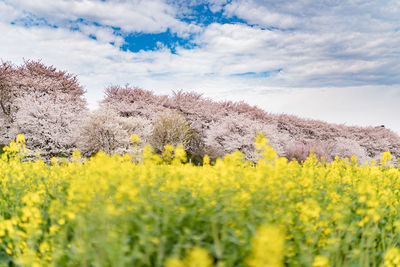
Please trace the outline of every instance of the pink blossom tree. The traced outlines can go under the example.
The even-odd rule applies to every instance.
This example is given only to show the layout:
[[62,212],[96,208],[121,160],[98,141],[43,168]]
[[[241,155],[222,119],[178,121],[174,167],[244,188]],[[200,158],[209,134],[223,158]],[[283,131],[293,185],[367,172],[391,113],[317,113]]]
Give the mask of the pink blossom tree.
[[84,117],[87,110],[86,105],[86,101],[83,96],[85,92],[75,76],[64,71],[60,71],[52,66],[46,66],[39,61],[26,61],[20,67],[7,62],[2,63],[0,67],[0,120],[3,124],[0,143],[7,143],[15,137],[17,133],[22,133],[26,135],[27,143],[28,148],[34,151],[41,152],[44,156],[61,155],[67,155],[76,144],[76,140],[79,135],[80,118]]

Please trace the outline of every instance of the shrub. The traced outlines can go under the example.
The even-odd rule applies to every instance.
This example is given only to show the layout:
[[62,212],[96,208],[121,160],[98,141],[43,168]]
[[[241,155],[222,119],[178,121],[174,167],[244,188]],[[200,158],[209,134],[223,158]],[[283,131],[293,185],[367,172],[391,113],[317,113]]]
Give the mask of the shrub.
[[154,119],[153,124],[153,130],[150,139],[150,144],[159,152],[163,151],[164,146],[167,145],[177,146],[180,145],[184,147],[184,149],[190,153],[197,154],[201,145],[201,141],[196,131],[191,128],[190,123],[186,119],[184,115],[175,111],[169,109],[165,109],[158,112]]

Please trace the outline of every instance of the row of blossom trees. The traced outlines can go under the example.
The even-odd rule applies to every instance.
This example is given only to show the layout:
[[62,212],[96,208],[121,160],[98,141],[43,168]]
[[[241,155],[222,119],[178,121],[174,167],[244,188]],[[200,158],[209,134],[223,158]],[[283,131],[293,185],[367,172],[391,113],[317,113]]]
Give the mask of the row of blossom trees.
[[344,157],[356,155],[361,163],[379,157],[382,152],[388,150],[400,157],[400,137],[390,130],[380,127],[351,127],[304,119],[284,114],[271,114],[242,102],[216,102],[193,92],[175,92],[170,96],[156,95],[152,92],[129,86],[111,86],[105,89],[105,96],[97,110],[89,112],[84,95],[85,91],[75,76],[65,71],[58,70],[52,66],[47,66],[38,61],[25,61],[23,65],[17,66],[5,61],[0,67],[0,117],[1,125],[0,144],[7,144],[19,133],[23,133],[27,139],[27,146],[33,152],[38,152],[45,159],[55,156],[68,157],[76,147],[86,155],[91,155],[101,150],[109,154],[130,152],[131,147],[129,140],[132,135],[141,136],[141,145],[150,144],[157,152],[162,152],[165,144],[182,145],[193,159],[199,159],[206,154],[215,159],[236,150],[241,150],[250,161],[254,159],[253,139],[257,133],[262,132],[268,137],[269,142],[280,155],[303,161],[313,149],[318,157],[331,161],[335,156]]

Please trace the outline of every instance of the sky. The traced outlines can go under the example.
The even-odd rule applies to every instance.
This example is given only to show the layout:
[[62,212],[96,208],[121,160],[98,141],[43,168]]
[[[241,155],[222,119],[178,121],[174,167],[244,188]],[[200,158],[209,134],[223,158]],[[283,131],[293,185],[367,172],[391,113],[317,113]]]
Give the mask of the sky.
[[0,59],[18,64],[28,59],[37,60],[77,75],[80,82],[87,91],[86,96],[90,108],[94,109],[104,96],[104,90],[107,86],[128,84],[152,91],[157,94],[170,94],[177,90],[194,91],[217,101],[243,101],[261,108],[270,113],[282,113],[347,125],[372,126],[383,125],[400,134],[400,1],[392,0],[196,0],[0,0]]

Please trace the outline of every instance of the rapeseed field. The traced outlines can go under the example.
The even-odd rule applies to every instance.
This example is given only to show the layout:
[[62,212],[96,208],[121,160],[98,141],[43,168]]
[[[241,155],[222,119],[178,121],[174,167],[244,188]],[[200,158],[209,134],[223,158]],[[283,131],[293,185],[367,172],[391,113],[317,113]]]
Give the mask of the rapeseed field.
[[148,146],[143,153],[109,156],[103,152],[84,160],[76,150],[71,161],[53,158],[49,165],[40,160],[28,161],[23,159],[25,152],[24,137],[20,136],[5,149],[0,161],[0,261],[3,266],[140,266],[178,267],[245,266],[253,267],[278,266],[400,266],[400,171],[389,164],[392,155],[385,151],[381,161],[359,165],[354,157],[350,159],[337,159],[329,164],[319,160],[312,154],[303,164],[278,157],[263,136],[259,135],[254,142],[259,158],[257,163],[248,162],[239,151],[229,155],[211,164],[206,156],[201,167],[187,163],[185,151],[181,148],[166,147],[162,155],[157,155]]

